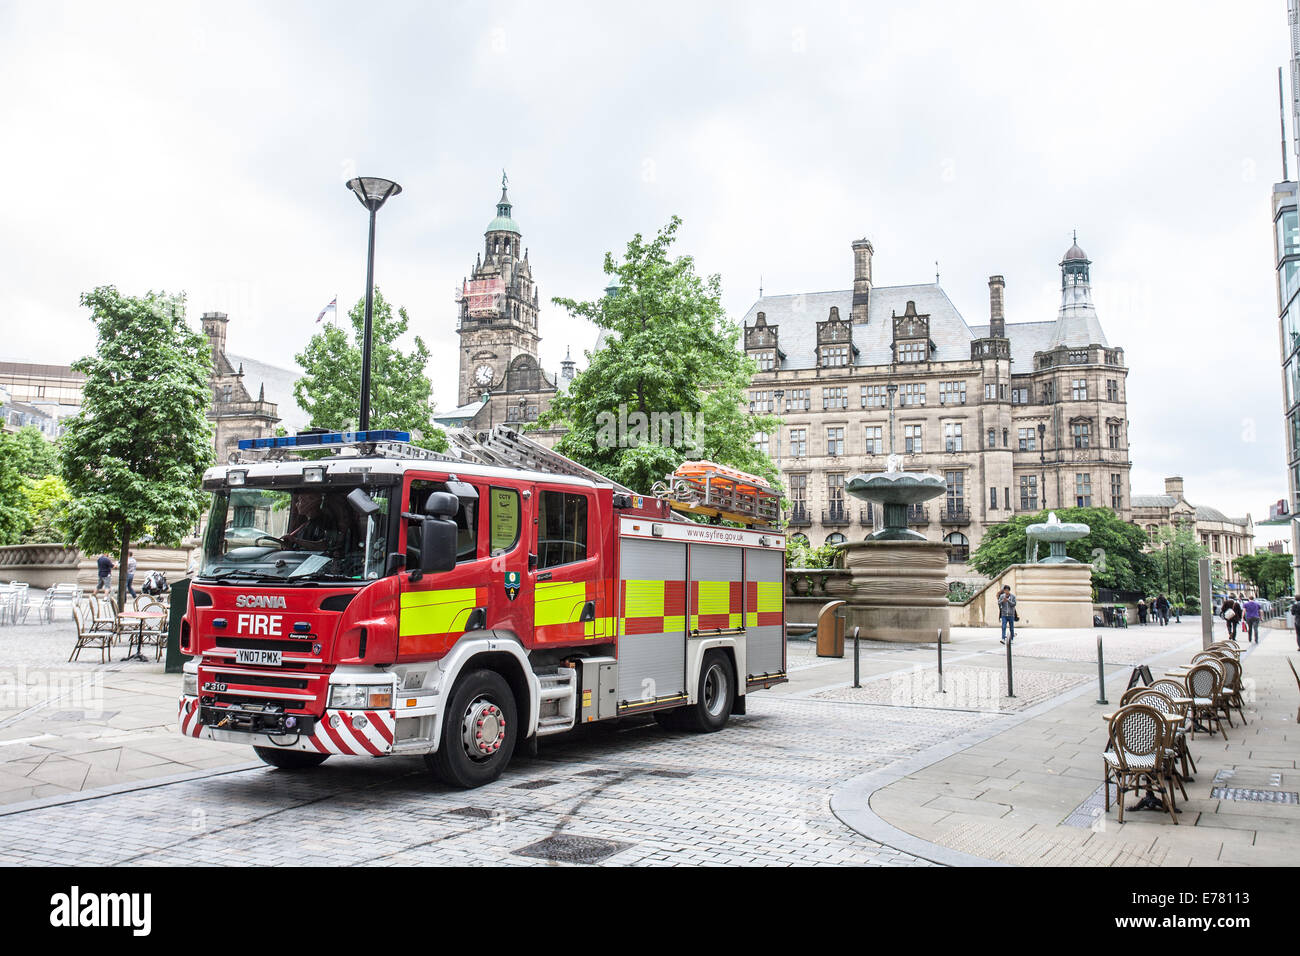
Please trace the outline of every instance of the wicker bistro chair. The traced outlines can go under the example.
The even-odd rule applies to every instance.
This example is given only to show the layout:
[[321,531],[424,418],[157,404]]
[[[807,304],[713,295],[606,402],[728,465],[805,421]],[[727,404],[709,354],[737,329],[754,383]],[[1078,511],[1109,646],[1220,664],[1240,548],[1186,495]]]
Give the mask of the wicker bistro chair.
[[[155,650],[155,661],[161,658],[162,650],[166,643],[168,635],[168,620],[166,616],[154,621],[144,621],[142,632],[142,646],[153,646]],[[145,605],[139,609],[144,612],[162,612],[165,616],[167,610],[161,603],[153,602]]]
[[[1202,718],[1219,731],[1226,741],[1226,732],[1222,728],[1220,698],[1222,692],[1223,670],[1216,662],[1207,661],[1193,666],[1185,678],[1187,696],[1192,699],[1191,714],[1193,722],[1191,731],[1193,738]],[[1207,732],[1214,733],[1213,728]]]
[[116,613],[111,603],[103,602],[97,596],[92,598],[86,598],[75,606],[82,608],[87,624],[87,631],[114,633],[117,625]]
[[69,662],[78,659],[81,651],[87,647],[101,649],[101,663],[105,663],[105,654],[112,643],[113,635],[112,631],[97,630],[92,627],[93,621],[89,608],[84,604],[74,604],[73,609],[73,618],[77,633],[76,643],[69,658]]
[[1115,784],[1119,821],[1123,823],[1125,793],[1146,790],[1159,793],[1163,805],[1177,825],[1170,774],[1172,763],[1170,758],[1169,735],[1159,708],[1139,703],[1122,707],[1111,719],[1108,749],[1103,753],[1104,769],[1105,811],[1110,810],[1110,784]]
[[1163,678],[1152,683],[1147,689],[1163,693],[1170,701],[1170,712],[1184,716],[1184,723],[1175,731],[1175,744],[1180,753],[1180,759],[1184,762],[1182,775],[1185,781],[1191,782],[1194,778],[1186,772],[1189,764],[1192,775],[1198,771],[1187,744],[1188,735],[1191,725],[1188,719],[1189,704],[1176,702],[1188,698],[1189,694],[1183,683],[1169,678]]
[[1233,660],[1231,655],[1206,650],[1193,656],[1192,663],[1209,665],[1219,670],[1221,677],[1221,684],[1216,696],[1216,706],[1229,725],[1235,727],[1231,717],[1231,709],[1240,709],[1240,691],[1237,685],[1241,667]]
[[[1183,784],[1188,777],[1186,742],[1185,734],[1180,727],[1173,729],[1166,723],[1169,747],[1166,756],[1170,762],[1168,769],[1170,779],[1177,784],[1185,800],[1189,798]],[[1121,700],[1121,706],[1138,703],[1153,707],[1165,715],[1182,716],[1181,712],[1175,709],[1172,698],[1165,692],[1148,687],[1135,687],[1126,691]],[[1181,762],[1181,774],[1178,768],[1178,762]]]

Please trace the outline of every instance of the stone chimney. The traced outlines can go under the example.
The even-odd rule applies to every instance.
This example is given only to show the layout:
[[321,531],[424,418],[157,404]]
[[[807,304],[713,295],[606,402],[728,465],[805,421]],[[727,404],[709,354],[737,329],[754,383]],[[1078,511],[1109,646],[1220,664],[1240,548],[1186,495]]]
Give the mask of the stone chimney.
[[853,241],[852,246],[854,258],[854,277],[851,313],[853,325],[867,324],[869,318],[868,311],[870,290],[872,281],[871,270],[873,247],[870,241],[865,238]]
[[202,329],[209,339],[211,345],[214,368],[217,364],[217,356],[225,354],[226,338],[226,327],[228,323],[228,314],[217,312],[209,312],[203,314],[201,319]]
[[1179,476],[1165,478],[1165,490],[1166,494],[1180,500],[1183,496],[1184,490],[1183,478]]
[[988,281],[990,293],[990,324],[989,337],[1005,338],[1004,300],[1005,281],[1003,276],[999,275],[990,276]]

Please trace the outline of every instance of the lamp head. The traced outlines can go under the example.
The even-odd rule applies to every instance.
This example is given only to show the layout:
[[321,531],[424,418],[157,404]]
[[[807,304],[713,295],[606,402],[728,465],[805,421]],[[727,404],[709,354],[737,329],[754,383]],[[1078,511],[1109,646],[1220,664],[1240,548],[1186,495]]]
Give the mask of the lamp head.
[[395,182],[377,177],[357,177],[347,182],[347,187],[355,193],[362,205],[372,212],[378,210],[388,198],[401,192],[401,186]]

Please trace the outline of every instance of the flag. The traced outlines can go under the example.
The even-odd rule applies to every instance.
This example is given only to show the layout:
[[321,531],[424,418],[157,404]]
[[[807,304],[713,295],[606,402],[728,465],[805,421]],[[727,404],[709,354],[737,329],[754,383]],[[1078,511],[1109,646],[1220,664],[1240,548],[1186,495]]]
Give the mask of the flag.
[[336,312],[337,302],[337,296],[319,313],[316,322],[319,323],[322,321],[327,313],[332,311]]

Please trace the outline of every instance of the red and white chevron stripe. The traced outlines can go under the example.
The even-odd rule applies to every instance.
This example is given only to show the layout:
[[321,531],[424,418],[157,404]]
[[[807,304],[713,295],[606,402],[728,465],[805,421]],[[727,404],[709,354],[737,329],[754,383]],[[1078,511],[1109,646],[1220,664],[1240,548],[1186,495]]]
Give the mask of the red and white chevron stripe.
[[192,737],[199,737],[203,726],[200,721],[199,702],[198,697],[181,697],[179,704],[179,730],[184,735]]
[[[316,724],[315,730],[306,743],[321,753],[364,756],[369,755],[382,755],[391,751],[395,733],[395,710],[376,711],[372,710],[358,711],[341,710],[328,712]],[[337,727],[331,726],[332,718],[337,715],[340,719]],[[357,726],[356,718],[365,717],[364,727]]]

